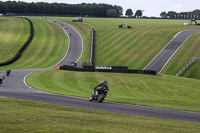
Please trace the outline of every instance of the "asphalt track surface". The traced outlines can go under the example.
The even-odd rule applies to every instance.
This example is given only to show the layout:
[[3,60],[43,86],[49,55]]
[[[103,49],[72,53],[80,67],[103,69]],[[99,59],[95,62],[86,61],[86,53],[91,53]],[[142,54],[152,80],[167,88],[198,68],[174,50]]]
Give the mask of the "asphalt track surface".
[[188,31],[183,31],[181,32],[172,39],[166,46],[166,47],[163,48],[162,51],[160,51],[156,57],[143,69],[145,70],[152,70],[157,72],[157,74],[159,74],[168,62],[173,56],[176,52],[184,43],[191,35],[195,33],[200,32],[200,30],[186,30]]
[[[9,77],[6,77],[4,84],[0,86],[0,97],[11,98],[20,99],[24,100],[35,101],[47,103],[73,107],[96,110],[107,111],[117,113],[121,113],[131,115],[136,115],[148,117],[152,117],[166,119],[178,120],[183,121],[196,122],[200,122],[200,113],[196,113],[190,112],[180,111],[164,109],[155,108],[140,106],[133,105],[123,104],[108,102],[99,103],[95,102],[91,102],[87,99],[80,98],[68,96],[64,96],[60,95],[46,93],[44,92],[38,91],[29,87],[25,84],[24,80],[27,74],[28,74],[35,71],[44,70],[42,69],[29,69],[25,70],[12,70],[12,71]],[[70,32],[73,36],[69,36],[71,41],[69,46],[73,47],[75,45],[72,40],[74,38],[76,41],[78,37],[79,39],[78,43],[79,42],[83,42],[79,34],[74,34],[76,31],[67,24],[65,24],[61,22],[56,21],[56,23],[62,27],[69,35]],[[72,56],[72,58],[68,57],[69,51],[69,49],[66,55],[58,65],[62,64],[64,63],[65,65],[67,59],[72,60],[70,59],[75,60],[79,58],[80,57],[82,52],[74,50],[80,55],[76,55],[76,58],[74,58],[75,55]],[[82,46],[82,43],[77,45]],[[82,47],[77,49],[82,50]],[[53,20],[48,20],[51,21],[55,21]],[[91,95],[90,93],[88,97]]]

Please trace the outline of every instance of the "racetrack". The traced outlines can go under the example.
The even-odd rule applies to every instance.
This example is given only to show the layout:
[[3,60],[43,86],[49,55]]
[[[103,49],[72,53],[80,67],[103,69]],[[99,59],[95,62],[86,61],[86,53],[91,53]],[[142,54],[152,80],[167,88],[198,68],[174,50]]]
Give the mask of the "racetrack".
[[[88,99],[76,98],[77,97],[64,96],[46,93],[35,90],[25,85],[24,81],[24,77],[28,74],[35,71],[41,70],[43,69],[29,69],[25,70],[12,70],[11,74],[8,78],[7,76],[4,84],[0,86],[0,96],[4,97],[20,99],[35,101],[43,102],[53,104],[57,104],[61,105],[81,108],[99,110],[113,112],[118,113],[122,113],[132,115],[137,115],[149,117],[154,117],[158,118],[178,120],[194,122],[200,122],[200,113],[196,113],[180,111],[170,110],[166,109],[162,109],[147,107],[131,105],[114,103],[109,102],[99,103],[93,102],[89,102]],[[55,22],[59,25],[65,30],[67,34],[71,33],[71,36],[69,35],[70,42],[68,50],[66,56],[56,65],[61,65],[66,64],[66,61],[69,60],[77,61],[80,57],[82,52],[82,40],[79,33],[69,25],[59,21],[55,20],[50,20],[49,18],[49,21]]]
[[168,62],[176,52],[192,34],[199,32],[200,32],[200,30],[186,30],[188,31],[183,31],[178,34],[168,43],[165,48],[161,50],[163,51],[160,51],[156,57],[143,69],[145,70],[151,70],[156,71],[157,74],[159,74]]

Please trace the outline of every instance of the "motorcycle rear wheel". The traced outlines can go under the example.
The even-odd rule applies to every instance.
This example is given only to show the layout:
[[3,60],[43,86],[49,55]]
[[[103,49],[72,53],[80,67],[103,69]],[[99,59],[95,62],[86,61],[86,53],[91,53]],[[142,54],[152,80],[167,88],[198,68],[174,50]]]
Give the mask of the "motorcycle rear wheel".
[[105,98],[105,94],[101,93],[99,96],[97,101],[99,102],[103,102],[104,98]]
[[90,103],[91,102],[93,101],[93,97],[91,96],[89,99]]

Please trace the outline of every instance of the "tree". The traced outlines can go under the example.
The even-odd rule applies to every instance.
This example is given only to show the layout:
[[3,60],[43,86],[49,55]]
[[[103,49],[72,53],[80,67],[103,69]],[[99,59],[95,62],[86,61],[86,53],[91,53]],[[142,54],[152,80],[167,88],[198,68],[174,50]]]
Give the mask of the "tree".
[[115,9],[108,9],[107,12],[106,16],[109,17],[117,17],[117,13]]
[[115,8],[118,15],[119,18],[122,14],[123,16],[123,8],[120,6],[115,5],[114,8],[114,10]]
[[106,17],[120,17],[122,14],[123,10],[121,6],[117,6],[117,5],[114,6],[106,4],[95,4],[97,3],[88,4],[84,3],[80,4],[74,4],[54,3],[39,2],[35,3],[34,2],[30,3],[27,3],[19,1],[18,2],[14,1],[10,1],[2,2],[0,0],[0,13],[6,14],[7,13],[13,13],[18,14],[18,13],[41,14],[50,14],[63,15],[80,16],[84,16],[89,15],[87,16]]
[[126,13],[125,15],[129,17],[133,16],[133,12],[132,9],[128,9],[127,8]]
[[159,15],[163,18],[167,18],[167,13],[165,12],[163,12]]
[[142,11],[141,10],[137,10],[135,14],[136,18],[141,18],[142,14]]
[[167,15],[170,17],[168,18],[173,18],[171,19],[175,18],[175,16],[177,13],[173,11],[169,11]]

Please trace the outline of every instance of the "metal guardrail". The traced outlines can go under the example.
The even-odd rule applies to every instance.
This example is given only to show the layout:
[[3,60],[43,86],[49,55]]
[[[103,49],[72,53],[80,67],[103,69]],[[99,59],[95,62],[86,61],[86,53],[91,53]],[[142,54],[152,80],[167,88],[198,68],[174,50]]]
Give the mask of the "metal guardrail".
[[190,62],[180,71],[178,72],[180,73],[176,74],[176,76],[180,76],[181,75],[194,63],[200,58],[200,54],[197,56]]
[[80,60],[80,64],[76,66],[78,67],[76,68],[82,68],[82,67],[86,62],[86,60],[82,62]]
[[90,61],[90,65],[93,66],[94,66],[94,54],[95,40],[95,32],[94,28],[92,28],[92,32],[91,45],[91,50]]

